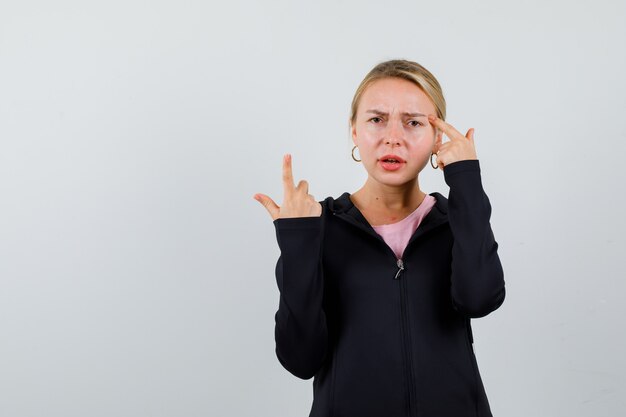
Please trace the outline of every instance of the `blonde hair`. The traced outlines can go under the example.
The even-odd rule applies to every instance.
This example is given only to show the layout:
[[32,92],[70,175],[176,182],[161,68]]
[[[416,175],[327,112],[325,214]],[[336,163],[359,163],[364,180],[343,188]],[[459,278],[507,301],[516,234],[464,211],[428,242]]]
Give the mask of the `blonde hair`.
[[357,111],[360,100],[365,90],[374,82],[381,79],[394,77],[404,79],[413,83],[419,87],[431,100],[435,107],[438,117],[445,121],[446,113],[446,104],[442,89],[434,75],[421,65],[415,62],[401,59],[394,59],[377,64],[365,77],[358,87],[352,100],[349,124],[351,127],[356,121]]

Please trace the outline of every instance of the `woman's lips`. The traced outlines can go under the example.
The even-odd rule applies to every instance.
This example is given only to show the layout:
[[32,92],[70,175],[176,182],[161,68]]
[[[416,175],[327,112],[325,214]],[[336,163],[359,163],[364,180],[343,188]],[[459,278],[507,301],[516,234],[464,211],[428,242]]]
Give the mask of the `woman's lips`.
[[[386,170],[391,171],[399,170],[405,162],[405,160],[397,155],[393,154],[386,154],[379,158],[380,165]],[[395,160],[392,162],[389,160]]]
[[400,169],[404,164],[404,162],[387,162],[381,159],[379,162],[383,168],[384,169],[390,171],[394,171]]

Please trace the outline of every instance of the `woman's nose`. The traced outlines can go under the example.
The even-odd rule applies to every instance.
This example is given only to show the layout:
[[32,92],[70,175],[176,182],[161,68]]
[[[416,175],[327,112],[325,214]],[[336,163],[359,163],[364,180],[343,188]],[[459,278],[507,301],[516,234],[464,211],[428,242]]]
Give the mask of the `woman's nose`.
[[397,139],[393,138],[388,138],[385,143],[390,145],[394,146],[400,143],[401,142]]
[[402,126],[400,126],[396,123],[389,123],[387,131],[386,139],[385,143],[394,145],[400,143],[403,134],[402,130]]

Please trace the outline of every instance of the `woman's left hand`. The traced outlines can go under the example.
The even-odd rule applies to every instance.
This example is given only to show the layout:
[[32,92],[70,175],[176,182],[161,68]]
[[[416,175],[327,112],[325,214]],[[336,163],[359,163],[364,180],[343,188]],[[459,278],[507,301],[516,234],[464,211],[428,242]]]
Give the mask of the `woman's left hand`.
[[448,123],[433,115],[428,115],[429,122],[444,133],[450,140],[450,141],[441,144],[438,151],[436,152],[437,158],[437,166],[443,170],[444,166],[462,160],[474,160],[478,159],[476,153],[474,141],[474,129],[470,128],[465,136]]

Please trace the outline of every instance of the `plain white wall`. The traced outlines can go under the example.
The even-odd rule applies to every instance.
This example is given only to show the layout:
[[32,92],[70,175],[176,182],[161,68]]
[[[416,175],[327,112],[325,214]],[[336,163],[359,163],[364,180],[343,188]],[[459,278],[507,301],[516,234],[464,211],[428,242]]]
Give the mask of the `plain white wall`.
[[[357,190],[365,180],[365,169],[351,160],[347,120],[354,91],[371,66],[394,57],[415,60],[430,69],[442,84],[448,104],[448,121],[464,133],[473,126],[484,186],[493,206],[492,223],[505,273],[507,300],[497,312],[472,322],[479,365],[494,416],[617,416],[625,409],[624,261],[625,245],[624,153],[626,149],[626,57],[624,53],[626,6],[622,1],[393,1],[253,2],[44,1],[0,0],[0,416],[306,416],[312,400],[312,380],[299,380],[281,367],[274,354],[274,314],[279,303],[274,268],[279,252],[270,216],[251,196],[260,191],[282,202],[281,157],[292,152],[295,179],[307,179],[317,200]],[[441,172],[427,166],[419,179],[423,191],[449,193]]]

